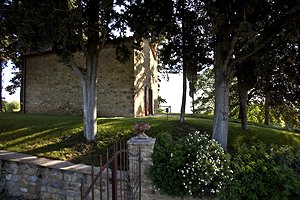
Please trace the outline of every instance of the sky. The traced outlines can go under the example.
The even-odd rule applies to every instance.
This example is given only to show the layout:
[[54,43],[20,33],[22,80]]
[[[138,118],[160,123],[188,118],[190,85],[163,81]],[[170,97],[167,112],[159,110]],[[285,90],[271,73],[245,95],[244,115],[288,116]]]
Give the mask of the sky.
[[[159,95],[164,99],[166,99],[167,103],[162,104],[162,106],[171,106],[171,111],[176,113],[180,113],[182,94],[182,74],[169,74],[169,78],[168,82],[166,79],[161,78],[161,82],[159,84],[160,86],[159,91]],[[11,68],[11,64],[10,66],[4,68],[3,73],[4,74],[3,79],[3,89],[2,91],[6,101],[10,102],[14,100],[18,101],[19,102],[20,93],[20,89],[18,89],[16,93],[14,95],[10,95],[6,92],[4,88],[11,83],[9,83],[9,80],[14,76],[10,73],[12,72]],[[191,113],[191,99],[188,94],[188,92],[187,91],[186,113]]]
[[[169,74],[169,82],[165,79],[161,78],[161,82],[159,84],[160,86],[159,91],[159,95],[164,99],[166,99],[167,103],[162,104],[162,106],[171,106],[171,109],[172,113],[180,113],[182,97],[182,74]],[[191,108],[191,102],[192,100],[188,94],[189,94],[188,90],[189,86],[187,84],[187,94],[186,109],[186,113],[192,113]]]
[[12,67],[10,63],[8,63],[8,66],[3,69],[3,72],[4,76],[2,77],[3,81],[3,85],[2,94],[4,98],[5,96],[5,100],[8,102],[12,102],[11,101],[15,100],[19,102],[20,102],[20,89],[17,89],[16,93],[12,95],[8,95],[10,94],[4,89],[9,85],[10,85],[10,80],[13,76],[12,71]]

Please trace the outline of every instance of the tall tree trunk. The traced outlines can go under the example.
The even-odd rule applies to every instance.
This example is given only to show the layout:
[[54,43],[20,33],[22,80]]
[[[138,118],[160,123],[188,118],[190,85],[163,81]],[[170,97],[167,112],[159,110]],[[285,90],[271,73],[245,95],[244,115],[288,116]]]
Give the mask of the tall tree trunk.
[[239,110],[238,119],[242,119],[242,114],[243,110],[242,112],[242,107],[240,103],[239,104]]
[[[298,68],[300,68],[300,36],[299,34],[297,42],[298,44]],[[300,30],[299,29],[299,31],[300,31]]]
[[86,62],[87,72],[82,83],[83,94],[84,126],[84,135],[87,141],[94,141],[97,131],[97,77],[97,73],[98,57],[97,55],[93,55],[89,57],[88,56]]
[[[82,87],[83,95],[83,101],[84,123],[84,136],[87,141],[94,141],[96,136],[97,130],[97,76],[98,60],[98,56],[105,43],[106,34],[104,34],[103,39],[102,45],[99,47],[99,32],[97,31],[99,27],[99,1],[95,0],[92,0],[87,3],[88,20],[87,43],[85,47],[84,42],[84,37],[80,29],[79,34],[81,47],[85,56],[86,60],[85,67],[80,68],[75,62],[73,56],[69,57],[70,64],[73,70],[76,74],[80,78]],[[82,12],[81,6],[82,6],[80,1],[78,0],[79,12]]]
[[183,66],[183,86],[182,101],[181,107],[180,118],[180,122],[183,123],[184,123],[185,111],[186,103],[187,83],[186,68],[185,64],[183,64],[184,68]]
[[24,100],[24,88],[25,84],[24,86],[25,72],[25,62],[23,59],[21,66],[19,68],[21,74],[20,89],[20,112],[25,113],[24,104],[25,103]]
[[[189,89],[189,96],[190,96],[192,100],[191,104],[192,102],[192,113],[195,114],[195,94],[196,88],[195,90],[196,76],[193,74],[187,75],[189,78],[188,77]],[[192,72],[190,71],[190,73],[194,73]],[[197,73],[196,71],[195,73]]]
[[180,115],[180,123],[184,123],[185,112],[186,102],[187,78],[187,65],[186,52],[187,54],[186,47],[186,35],[185,30],[186,32],[185,23],[185,0],[183,0],[181,1],[182,7],[182,54],[183,60],[182,64],[183,74],[183,86],[182,101]]
[[192,96],[192,113],[195,114],[195,95],[193,91]]
[[215,59],[215,101],[214,116],[213,133],[212,137],[218,141],[224,149],[225,150],[227,150],[228,124],[228,120],[229,100],[229,84],[227,75],[228,73],[225,66],[220,65],[219,61]]
[[219,142],[225,151],[227,151],[228,127],[228,118],[229,104],[230,72],[230,68],[229,61],[232,56],[237,40],[238,36],[233,36],[232,38],[228,38],[229,34],[220,29],[216,34],[216,38],[217,42],[214,51],[214,60],[215,82],[215,99],[214,116],[213,133],[212,137]]
[[246,131],[247,127],[247,90],[246,90],[243,88],[239,88],[239,96],[241,117],[241,124],[242,130]]
[[265,99],[264,112],[265,110],[264,117],[264,123],[265,125],[269,125],[270,111],[270,93],[269,89],[267,89],[265,95]]
[[3,88],[2,83],[2,72],[3,68],[2,63],[3,63],[1,59],[0,60],[0,111],[1,113],[3,109],[2,100],[2,86]]

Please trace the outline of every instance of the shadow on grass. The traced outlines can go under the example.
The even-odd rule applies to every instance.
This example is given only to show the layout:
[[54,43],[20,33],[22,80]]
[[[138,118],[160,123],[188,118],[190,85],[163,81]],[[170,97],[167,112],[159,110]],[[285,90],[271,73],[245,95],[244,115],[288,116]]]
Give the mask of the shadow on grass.
[[24,129],[19,129],[9,132],[1,133],[0,135],[0,139],[5,139],[8,143],[12,142],[10,146],[9,144],[8,147],[13,145],[17,145],[21,143],[29,141],[34,141],[35,139],[47,137],[48,138],[49,136],[54,137],[54,136],[61,137],[61,135],[60,134],[76,128],[80,128],[81,124],[67,123],[62,123],[58,124],[53,124],[46,127],[40,127],[36,126],[23,128]]

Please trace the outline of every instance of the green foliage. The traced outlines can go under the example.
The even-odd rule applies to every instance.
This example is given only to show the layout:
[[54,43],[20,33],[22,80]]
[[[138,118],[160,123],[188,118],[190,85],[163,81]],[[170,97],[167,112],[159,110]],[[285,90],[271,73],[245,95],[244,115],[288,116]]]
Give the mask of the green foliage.
[[159,94],[157,99],[158,103],[158,106],[161,106],[161,104],[166,103],[167,103],[166,99],[162,98]]
[[198,97],[195,102],[196,106],[197,106],[196,111],[196,113],[205,114],[212,114],[214,110],[214,88],[213,69],[211,68],[206,68],[202,73],[198,75],[197,79],[198,79],[196,84],[195,87],[197,91],[198,95],[197,94]]
[[252,102],[252,104],[251,102],[249,106],[248,104],[248,114],[247,112],[248,117],[248,121],[259,123],[263,123],[264,121],[264,105],[261,103],[256,103]]
[[197,132],[194,134],[190,134],[176,142],[172,139],[171,135],[164,133],[158,135],[157,138],[153,155],[153,165],[150,170],[151,177],[155,185],[164,193],[174,196],[181,196],[188,195],[200,197],[205,196],[215,196],[230,178],[229,160],[229,155],[225,153],[221,146],[216,141],[211,139],[208,135]]
[[0,112],[5,112],[6,111],[6,107],[5,106],[7,102],[2,100],[1,99],[2,110],[0,110]]
[[232,160],[231,167],[234,172],[232,181],[228,184],[226,189],[222,191],[221,196],[222,199],[288,199],[300,199],[300,174],[292,166],[299,163],[300,150],[292,151],[290,148],[274,146],[271,148],[262,143],[258,143],[254,146],[248,146],[245,144],[239,147],[235,155]]
[[182,196],[186,194],[184,187],[182,183],[183,179],[182,175],[178,172],[184,165],[184,159],[182,153],[182,146],[174,141],[173,140],[170,134],[166,133],[162,133],[158,135],[157,134],[154,152],[152,156],[153,161],[153,165],[150,169],[150,174],[153,181],[156,186],[164,193],[174,196]]
[[223,149],[219,143],[206,134],[201,134],[200,132],[196,132],[184,138],[183,139],[184,155],[185,160],[185,164],[181,171],[183,178],[183,184],[185,188],[189,195],[198,197],[209,196],[213,197],[217,195],[231,178],[232,171],[231,171],[229,166],[230,162],[230,158],[229,154],[225,153]]
[[20,110],[20,103],[18,101],[14,101],[10,102],[2,101],[3,111],[6,112],[16,112]]

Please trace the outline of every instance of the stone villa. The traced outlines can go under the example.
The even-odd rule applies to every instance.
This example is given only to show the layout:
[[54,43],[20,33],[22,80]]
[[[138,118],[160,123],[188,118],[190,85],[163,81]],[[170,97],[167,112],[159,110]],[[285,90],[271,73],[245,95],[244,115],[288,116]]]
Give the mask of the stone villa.
[[[110,117],[119,116],[134,117],[155,114],[158,108],[158,104],[157,100],[158,94],[158,75],[156,54],[147,42],[144,42],[142,51],[134,50],[129,59],[126,63],[120,63],[116,58],[115,49],[112,44],[107,44],[99,55],[97,101],[98,116],[105,116]],[[82,90],[80,84],[79,79],[72,70],[59,61],[57,56],[51,52],[44,52],[46,53],[32,54],[25,56],[24,85],[24,113],[31,113],[60,114],[82,114]],[[84,64],[85,60],[79,54],[76,59],[76,63]]]

